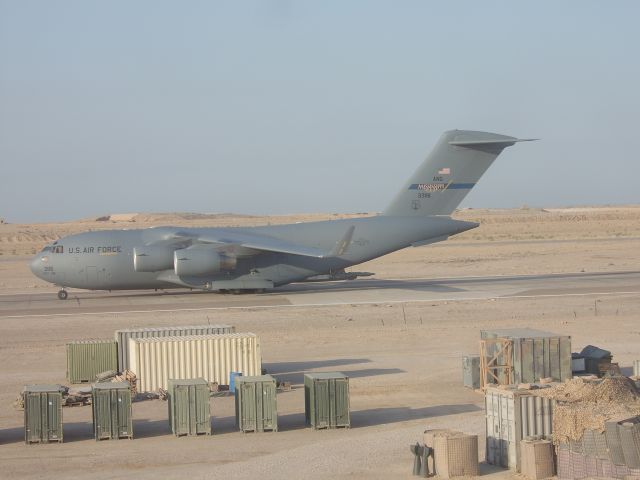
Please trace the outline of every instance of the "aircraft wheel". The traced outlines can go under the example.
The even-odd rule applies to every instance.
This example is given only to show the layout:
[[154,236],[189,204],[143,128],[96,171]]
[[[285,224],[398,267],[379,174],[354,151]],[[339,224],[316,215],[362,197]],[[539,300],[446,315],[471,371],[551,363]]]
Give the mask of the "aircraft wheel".
[[66,290],[60,290],[57,295],[60,300],[65,300],[68,298],[68,294]]

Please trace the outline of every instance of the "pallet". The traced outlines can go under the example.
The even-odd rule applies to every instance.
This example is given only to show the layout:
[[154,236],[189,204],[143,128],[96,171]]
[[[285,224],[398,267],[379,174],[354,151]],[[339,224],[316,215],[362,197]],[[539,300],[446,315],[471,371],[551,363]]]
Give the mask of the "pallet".
[[40,444],[59,443],[63,443],[63,439],[60,439],[56,440],[26,440],[25,443],[28,444]]
[[133,439],[133,435],[127,435],[129,436],[115,437],[108,437],[96,438],[96,440],[97,442],[109,440],[115,440],[126,439],[131,440]]
[[312,429],[317,430],[321,430],[340,429],[350,429],[351,425],[335,425],[331,426],[327,425],[328,426],[310,426]]
[[185,433],[177,434],[173,434],[177,437],[186,437],[190,436],[193,437],[204,436],[208,436],[212,435],[213,432],[201,432],[203,433],[191,434]]

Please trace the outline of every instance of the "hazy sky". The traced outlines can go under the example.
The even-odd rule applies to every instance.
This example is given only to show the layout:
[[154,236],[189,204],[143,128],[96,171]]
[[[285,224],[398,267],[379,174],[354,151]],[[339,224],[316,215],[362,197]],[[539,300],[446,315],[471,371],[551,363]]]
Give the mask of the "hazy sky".
[[455,128],[485,130],[521,137],[540,137],[542,141],[517,145],[506,150],[462,204],[473,207],[501,207],[639,203],[640,2],[634,1],[349,1],[64,1],[0,1],[0,216],[12,222],[77,219],[111,213],[176,211],[258,213],[381,211],[445,130]]

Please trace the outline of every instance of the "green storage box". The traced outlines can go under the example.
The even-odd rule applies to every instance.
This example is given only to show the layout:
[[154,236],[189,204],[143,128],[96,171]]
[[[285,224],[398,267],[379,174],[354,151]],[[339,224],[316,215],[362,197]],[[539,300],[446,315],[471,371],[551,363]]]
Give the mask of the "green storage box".
[[208,382],[202,378],[197,379],[169,379],[168,384],[168,399],[169,421],[172,431],[176,436],[189,435],[212,435],[210,405],[209,401],[210,393]]
[[129,382],[116,382],[110,383],[107,382],[95,384],[92,389],[92,407],[94,435],[96,440],[129,438],[133,439],[132,412],[131,391]]
[[38,443],[63,442],[62,401],[62,387],[58,385],[26,385],[23,390],[24,402],[25,444]]
[[66,346],[67,350],[67,377],[70,383],[88,383],[95,382],[97,374],[107,371],[118,371],[117,358],[117,345],[115,341],[111,340],[88,340],[68,343]]
[[240,376],[235,378],[236,424],[239,429],[243,432],[249,432],[253,431],[260,432],[267,430],[278,431],[277,414],[276,381],[271,375],[262,375],[260,376]]
[[306,424],[316,429],[344,427],[350,427],[349,386],[349,378],[340,372],[306,373],[304,377],[305,397],[305,416]]

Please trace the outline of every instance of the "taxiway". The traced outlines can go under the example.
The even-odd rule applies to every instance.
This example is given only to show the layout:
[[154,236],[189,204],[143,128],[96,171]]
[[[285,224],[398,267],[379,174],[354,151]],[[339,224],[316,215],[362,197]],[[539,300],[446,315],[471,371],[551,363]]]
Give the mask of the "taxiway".
[[0,294],[0,319],[41,316],[59,316],[122,313],[198,311],[249,308],[301,307],[339,305],[479,300],[494,298],[522,297],[526,298],[625,294],[640,293],[640,271],[625,272],[567,273],[563,274],[409,279],[366,279],[350,281],[287,285],[268,293],[235,295],[196,291],[174,290],[160,292],[146,291],[120,291],[114,292],[70,291],[68,300],[58,300],[54,292]]

